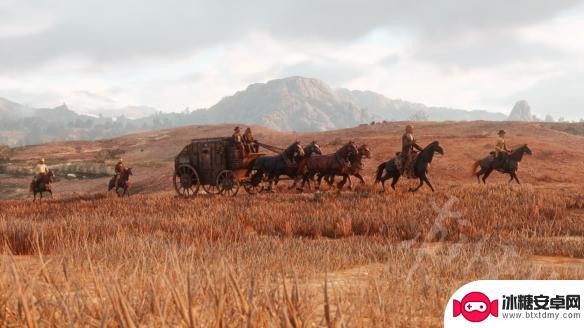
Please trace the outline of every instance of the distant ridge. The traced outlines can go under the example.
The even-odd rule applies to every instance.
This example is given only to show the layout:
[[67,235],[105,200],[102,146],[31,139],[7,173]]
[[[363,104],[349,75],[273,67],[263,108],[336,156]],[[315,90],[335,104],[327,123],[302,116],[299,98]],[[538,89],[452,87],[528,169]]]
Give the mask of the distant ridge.
[[[52,108],[36,109],[0,98],[0,143],[12,146],[35,144],[64,140],[91,140],[109,138],[135,132],[155,130],[193,124],[216,124],[225,123],[259,125],[283,131],[320,131],[347,128],[376,121],[470,121],[477,120],[500,121],[508,119],[506,115],[479,110],[466,111],[466,110],[427,106],[420,103],[391,99],[376,92],[332,88],[324,82],[313,78],[294,76],[250,85],[245,89],[223,99],[210,108],[191,111],[187,110],[179,113],[162,113],[153,108],[144,106],[130,106],[118,109],[104,108],[103,113],[117,113],[117,118],[106,115],[89,115],[79,114],[84,109],[71,109],[65,104]],[[151,113],[144,117],[139,117],[140,112]]]

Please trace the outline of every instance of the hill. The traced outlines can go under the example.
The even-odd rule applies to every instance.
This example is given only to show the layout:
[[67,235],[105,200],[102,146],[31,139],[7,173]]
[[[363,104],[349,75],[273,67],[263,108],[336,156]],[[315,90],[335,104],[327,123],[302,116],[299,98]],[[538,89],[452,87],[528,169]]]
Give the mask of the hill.
[[316,79],[297,77],[274,80],[265,83],[251,84],[247,89],[225,98],[209,109],[207,121],[212,122],[236,122],[261,125],[283,131],[319,131],[353,127],[359,124],[370,122],[376,118],[365,110],[358,107],[350,101],[345,101],[341,98],[325,83]]
[[[136,134],[108,140],[61,142],[15,148],[9,152],[9,159],[0,164],[0,182],[3,186],[5,197],[27,197],[27,184],[30,179],[30,169],[38,158],[46,158],[49,165],[61,172],[56,186],[57,194],[62,195],[83,192],[103,192],[115,160],[121,155],[129,165],[134,167],[134,192],[172,191],[173,158],[192,138],[227,136],[231,134],[233,125],[211,125],[206,126],[190,126]],[[491,150],[498,130],[505,129],[508,133],[509,146],[516,147],[527,143],[535,154],[521,163],[519,175],[523,182],[535,185],[575,185],[584,183],[581,164],[584,160],[584,138],[556,130],[541,123],[497,122],[466,122],[454,123],[416,122],[417,137],[422,146],[438,139],[446,150],[446,155],[436,159],[432,166],[431,176],[438,188],[445,188],[451,183],[476,183],[469,175],[473,161],[483,157]],[[387,123],[366,125],[355,128],[320,132],[282,132],[267,128],[253,127],[257,140],[284,147],[296,139],[306,142],[317,139],[325,153],[333,153],[339,143],[354,140],[358,143],[368,143],[374,156],[366,162],[366,177],[371,182],[374,169],[380,162],[388,159],[400,148],[399,141],[405,123]],[[494,173],[492,183],[506,182],[506,177]],[[74,177],[65,178],[65,174],[73,174]]]
[[32,108],[0,98],[0,144],[19,146],[65,140],[93,140],[116,137],[131,133],[156,130],[194,124],[204,124],[239,123],[265,126],[282,131],[322,131],[353,127],[373,121],[413,120],[418,121],[461,121],[484,120],[496,121],[505,120],[506,116],[502,114],[476,110],[470,111],[438,107],[433,107],[418,103],[388,98],[375,92],[341,89],[335,90],[320,80],[301,77],[290,77],[251,85],[231,96],[226,97],[210,108],[191,111],[187,110],[179,113],[162,113],[153,108],[144,106],[132,106],[116,109],[104,108],[98,112],[106,115],[86,115],[83,108],[71,109],[65,104],[52,108]]
[[421,103],[410,102],[399,99],[391,99],[381,94],[370,91],[340,89],[336,91],[340,98],[356,105],[385,120],[394,121],[400,121],[409,120],[417,116],[421,116],[428,121],[474,121],[478,120],[495,121],[502,121],[508,117],[501,113],[495,113],[482,110],[468,110],[439,107],[427,106]]

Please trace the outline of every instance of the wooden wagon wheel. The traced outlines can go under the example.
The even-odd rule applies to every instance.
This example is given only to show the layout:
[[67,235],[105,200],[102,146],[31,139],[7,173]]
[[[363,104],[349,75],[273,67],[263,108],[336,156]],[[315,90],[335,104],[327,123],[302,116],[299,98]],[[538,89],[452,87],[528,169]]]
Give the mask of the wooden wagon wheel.
[[221,171],[217,177],[217,183],[216,183],[220,190],[220,193],[230,196],[234,196],[238,193],[240,185],[237,178],[234,173],[230,170]]
[[194,197],[198,192],[200,185],[200,180],[198,175],[196,171],[192,166],[187,164],[183,164],[176,170],[173,179],[175,189],[178,195],[185,198]]
[[245,191],[249,194],[255,194],[260,193],[264,191],[263,178],[264,177],[260,177],[260,180],[256,182],[253,181],[253,178],[257,171],[258,170],[252,170],[249,175],[249,181],[248,181],[244,184],[243,184]]
[[221,192],[220,186],[216,184],[214,185],[202,185],[203,190],[208,194],[215,195],[220,194]]

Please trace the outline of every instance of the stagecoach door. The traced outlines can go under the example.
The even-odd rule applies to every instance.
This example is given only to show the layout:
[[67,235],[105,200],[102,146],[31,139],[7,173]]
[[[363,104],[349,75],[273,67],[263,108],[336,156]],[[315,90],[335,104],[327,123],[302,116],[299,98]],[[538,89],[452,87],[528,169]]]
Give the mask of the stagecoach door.
[[204,184],[209,184],[214,185],[217,176],[223,169],[224,164],[222,159],[223,157],[223,150],[222,143],[216,142],[211,142],[207,143],[201,143],[199,150],[199,169],[201,173],[200,176],[201,182]]

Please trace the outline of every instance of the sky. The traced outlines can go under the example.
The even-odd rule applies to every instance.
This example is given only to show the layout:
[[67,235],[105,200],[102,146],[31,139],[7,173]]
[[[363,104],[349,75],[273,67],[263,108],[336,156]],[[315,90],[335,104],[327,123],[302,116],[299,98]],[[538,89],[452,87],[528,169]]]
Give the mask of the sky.
[[547,114],[574,120],[584,117],[584,0],[441,0],[427,1],[371,0],[352,1],[344,0],[168,0],[164,1],[114,0],[0,0],[0,97],[35,107],[53,107],[65,102],[76,111],[96,114],[100,109],[142,105],[165,111],[205,108],[251,84],[289,76],[303,76],[321,79],[332,86],[379,92],[389,97],[424,103],[428,105],[468,109],[480,109],[508,113],[516,101],[526,98],[535,114],[542,117]]

